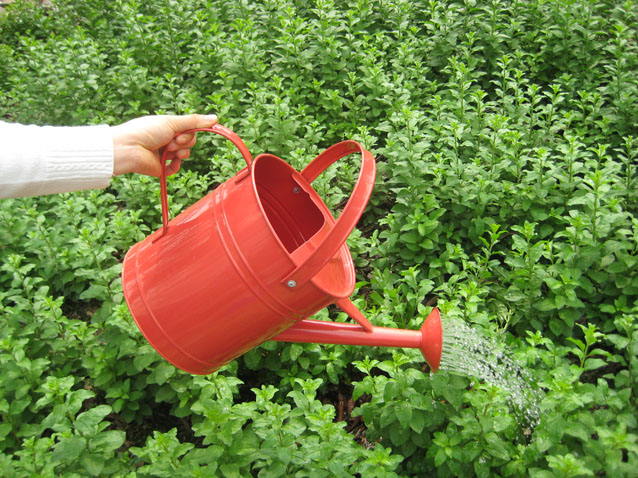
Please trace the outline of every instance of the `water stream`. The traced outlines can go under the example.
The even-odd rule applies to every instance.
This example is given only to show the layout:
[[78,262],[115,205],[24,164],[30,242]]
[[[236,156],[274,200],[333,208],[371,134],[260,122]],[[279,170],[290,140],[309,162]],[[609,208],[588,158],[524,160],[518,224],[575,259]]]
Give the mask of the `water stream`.
[[479,330],[470,327],[462,322],[454,320],[448,320],[443,325],[443,347],[440,365],[440,369],[459,374],[480,379],[507,392],[509,401],[519,419],[523,425],[533,428],[540,422],[540,407],[541,392],[534,388],[534,381],[528,371],[507,354],[504,345],[487,336]]

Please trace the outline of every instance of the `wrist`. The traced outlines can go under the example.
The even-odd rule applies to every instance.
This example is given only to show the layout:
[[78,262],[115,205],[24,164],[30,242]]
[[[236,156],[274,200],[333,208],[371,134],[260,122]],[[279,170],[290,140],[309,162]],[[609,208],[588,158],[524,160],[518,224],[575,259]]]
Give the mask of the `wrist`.
[[119,126],[110,126],[113,144],[113,176],[134,172],[136,172],[139,155],[139,147],[127,140],[126,132]]

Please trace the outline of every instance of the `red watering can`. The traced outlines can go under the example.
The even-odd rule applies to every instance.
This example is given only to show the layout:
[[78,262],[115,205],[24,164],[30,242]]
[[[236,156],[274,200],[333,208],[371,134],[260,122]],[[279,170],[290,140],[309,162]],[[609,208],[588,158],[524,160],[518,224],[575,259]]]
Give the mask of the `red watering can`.
[[[190,373],[208,374],[267,340],[419,348],[432,369],[438,370],[442,347],[442,332],[439,311],[435,308],[419,331],[374,327],[348,298],[355,287],[355,270],[346,240],[358,221],[371,195],[375,180],[376,166],[372,155],[355,141],[346,141],[333,145],[318,156],[300,173],[283,160],[271,154],[261,154],[254,159],[241,139],[228,128],[218,124],[210,128],[189,131],[211,131],[229,139],[239,150],[248,166],[169,222],[166,186],[166,151],[162,158],[161,192],[163,227],[132,247],[124,259],[122,277],[125,298],[134,319],[147,340],[169,362]],[[350,198],[337,221],[311,185],[312,181],[335,161],[354,153],[361,154],[362,162],[360,174]],[[336,304],[359,324],[351,324],[312,320],[306,318],[332,303]]]

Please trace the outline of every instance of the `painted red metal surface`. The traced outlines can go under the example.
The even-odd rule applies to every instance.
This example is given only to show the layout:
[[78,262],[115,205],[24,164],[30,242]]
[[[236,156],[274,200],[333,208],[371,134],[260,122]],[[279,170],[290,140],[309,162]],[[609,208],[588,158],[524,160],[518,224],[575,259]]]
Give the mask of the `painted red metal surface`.
[[272,340],[288,342],[321,343],[374,346],[419,348],[434,373],[438,370],[442,351],[442,329],[439,310],[435,308],[426,319],[419,331],[379,327],[373,326],[371,330],[367,331],[360,325],[306,319],[295,324],[276,336]]
[[[162,159],[163,173],[161,179],[163,227],[132,247],[125,257],[122,275],[125,298],[137,325],[150,343],[163,357],[181,369],[198,374],[210,373],[266,340],[288,340],[292,335],[279,335],[296,324],[293,330],[295,341],[308,342],[322,337],[321,342],[420,348],[433,369],[437,369],[441,338],[440,320],[429,333],[374,327],[348,299],[355,286],[354,266],[345,241],[361,216],[374,187],[376,168],[373,156],[357,142],[345,141],[332,146],[318,156],[300,173],[283,160],[271,154],[262,154],[253,159],[244,143],[234,132],[220,125],[194,131],[213,131],[230,140],[241,152],[248,166],[173,219],[168,218],[165,168],[166,154]],[[361,170],[351,197],[336,221],[310,183],[335,161],[354,153],[362,154]],[[334,302],[357,321],[356,325],[310,321],[304,319]],[[341,333],[347,342],[332,342]]]

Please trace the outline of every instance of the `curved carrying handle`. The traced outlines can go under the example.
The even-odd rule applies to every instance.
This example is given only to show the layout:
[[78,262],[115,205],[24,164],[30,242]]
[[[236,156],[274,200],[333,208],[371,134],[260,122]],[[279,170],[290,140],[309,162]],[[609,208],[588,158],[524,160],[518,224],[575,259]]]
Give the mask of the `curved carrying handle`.
[[[181,132],[175,135],[175,138],[183,134],[205,131],[216,133],[231,141],[240,151],[249,168],[252,163],[252,156],[245,144],[238,135],[228,128],[220,124],[216,124],[209,128],[197,128]],[[160,178],[161,192],[162,215],[163,227],[161,235],[158,237],[163,237],[167,232],[168,228],[169,216],[167,195],[166,172],[166,165],[168,150],[165,148],[161,157],[161,174]],[[177,158],[175,161],[181,162]]]
[[334,226],[315,250],[284,279],[283,283],[292,288],[305,283],[317,274],[344,243],[356,225],[366,206],[373,190],[376,174],[376,166],[374,158],[370,152],[364,149],[362,145],[355,141],[343,141],[332,146],[311,161],[301,173],[302,177],[310,183],[320,174],[336,161],[348,155],[359,152],[362,156],[362,163],[360,173],[351,196]]

